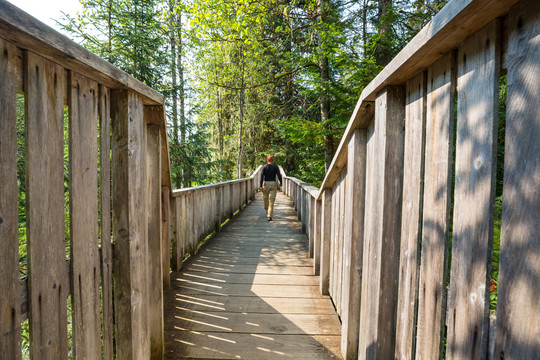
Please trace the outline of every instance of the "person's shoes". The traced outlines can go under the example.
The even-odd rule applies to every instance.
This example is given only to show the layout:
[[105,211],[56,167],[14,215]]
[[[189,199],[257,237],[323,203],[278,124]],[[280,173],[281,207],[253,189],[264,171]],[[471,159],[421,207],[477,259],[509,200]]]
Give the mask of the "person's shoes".
[[271,217],[267,217],[268,222],[269,221],[272,221],[272,218]]

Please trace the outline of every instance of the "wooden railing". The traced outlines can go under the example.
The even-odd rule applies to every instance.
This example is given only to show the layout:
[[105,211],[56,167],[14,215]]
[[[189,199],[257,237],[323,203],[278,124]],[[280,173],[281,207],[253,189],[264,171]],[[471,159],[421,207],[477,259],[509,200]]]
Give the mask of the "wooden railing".
[[[342,353],[346,359],[504,359],[534,359],[540,354],[540,170],[540,88],[538,84],[540,63],[540,1],[453,0],[431,21],[363,91],[321,188],[317,192],[297,179],[285,177],[284,191],[294,202],[309,237],[316,271],[321,275],[321,293],[330,295],[342,320]],[[499,279],[496,315],[489,317],[497,151],[497,139],[499,80],[502,72],[507,74],[506,126]]]
[[[0,0],[0,358],[5,359],[21,359],[22,320],[28,318],[30,357],[34,359],[67,359],[69,352],[74,358],[96,359],[130,359],[163,358],[163,332],[162,277],[169,274],[169,269],[162,270],[161,258],[170,256],[167,248],[162,249],[161,224],[161,198],[168,199],[171,194],[163,96],[39,22],[5,1]],[[22,174],[25,179],[26,246],[28,268],[26,276],[20,280],[19,266],[18,179]],[[24,110],[24,144],[24,154],[18,154],[17,133],[18,107]],[[24,158],[26,170],[18,174],[17,158]],[[65,194],[65,166],[69,170]],[[65,145],[68,149],[69,161],[64,160]],[[24,100],[18,100],[18,95],[24,95]],[[66,130],[69,140],[63,138]]]
[[200,243],[211,234],[219,232],[222,226],[228,219],[232,219],[235,213],[243,209],[253,198],[254,194],[258,189],[262,165],[248,178],[230,181],[215,184],[182,189],[173,191],[170,206],[170,211],[172,215],[171,233],[172,247],[171,262],[173,271],[181,269],[183,261],[187,255],[195,255],[198,251]]

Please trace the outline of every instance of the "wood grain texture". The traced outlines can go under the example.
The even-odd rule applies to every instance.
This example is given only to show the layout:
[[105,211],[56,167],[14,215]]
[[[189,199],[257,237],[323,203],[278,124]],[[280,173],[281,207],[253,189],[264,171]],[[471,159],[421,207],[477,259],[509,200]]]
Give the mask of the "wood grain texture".
[[170,202],[171,198],[170,193],[170,188],[162,184],[161,189],[161,259],[162,277],[163,289],[166,290],[170,288],[171,255],[170,226],[172,217],[170,212],[171,207]]
[[358,359],[358,353],[360,306],[362,275],[362,268],[364,237],[363,238],[364,223],[366,160],[366,146],[367,142],[365,130],[355,129],[349,141],[347,168],[347,184],[345,196],[345,205],[344,210],[345,216],[344,227],[343,257],[342,296],[342,307],[341,350],[342,356],[346,359]]
[[360,303],[362,279],[362,268],[364,237],[365,182],[366,176],[366,130],[356,129],[349,140],[347,167],[347,185],[345,193],[345,206],[344,211],[345,215],[343,249],[342,303],[341,328],[341,353],[345,359],[358,359],[358,340],[360,316]]
[[[146,210],[146,217],[148,233],[147,237],[148,245],[147,267],[149,304],[148,307],[148,313],[150,344],[150,359],[162,359],[164,351],[164,330],[163,307],[163,282],[161,224],[161,171],[160,167],[161,163],[160,154],[161,147],[160,140],[160,128],[156,125],[146,125],[146,201],[147,205]],[[146,106],[144,112],[145,121],[149,122],[148,120],[154,117],[159,116],[160,112]]]
[[148,236],[146,213],[146,178],[144,120],[144,107],[141,98],[131,92],[123,90],[111,91],[111,114],[113,141],[113,175],[113,227],[114,249],[113,277],[114,281],[116,336],[116,349],[118,358],[150,358],[150,346],[148,316],[148,276],[147,272]]
[[64,119],[63,109],[65,89],[64,72],[63,68],[28,51],[26,55],[25,79],[26,99],[26,167],[28,264],[29,270],[28,293],[31,352],[33,357],[41,359],[49,359],[68,358],[67,330],[67,298],[68,280],[65,262],[64,191],[63,127]]
[[388,87],[378,95],[376,102],[375,121],[368,129],[366,179],[365,242],[364,249],[362,287],[359,345],[358,355],[362,359],[388,359],[394,357],[399,261],[398,263],[401,223],[402,176],[405,106],[405,90],[400,87]]
[[329,283],[330,257],[330,250],[332,214],[331,210],[332,208],[332,189],[324,189],[323,191],[321,218],[321,231],[320,246],[321,250],[320,261],[320,290],[321,294],[326,295],[328,294]]
[[129,88],[143,96],[146,103],[155,104],[163,104],[164,100],[163,96],[126,73],[57,32],[8,2],[4,1],[0,3],[0,26],[2,37],[12,41],[22,48],[31,50],[46,58],[63,65],[68,69],[73,70],[105,85],[112,88]]
[[499,29],[498,22],[494,21],[462,44],[458,51],[457,94],[458,92],[456,159],[453,233],[451,275],[447,319],[448,330],[447,341],[447,358],[454,359],[466,357],[480,359],[486,357],[488,338],[489,275],[493,232],[493,212],[496,156],[495,147],[497,124],[497,109],[499,82]]
[[16,83],[17,73],[21,71],[16,65],[17,50],[15,46],[0,39],[0,73],[2,77],[0,84],[0,173],[0,221],[0,281],[2,292],[0,299],[0,353],[7,358],[16,360],[21,359],[21,340],[19,286],[19,252],[18,229],[17,143],[17,93]]
[[320,275],[321,250],[321,243],[322,225],[321,220],[322,222],[322,200],[318,200],[314,197],[315,204],[314,227],[314,235],[313,233],[314,242],[313,246],[314,252],[313,259],[314,269],[313,275]]
[[508,74],[506,132],[505,146],[503,203],[497,315],[495,357],[537,359],[540,353],[540,306],[538,300],[540,293],[540,182],[540,116],[538,112],[538,106],[540,99],[540,90],[538,85],[540,52],[538,44],[538,37],[540,33],[540,5],[538,1],[526,0],[516,5],[509,15]]
[[90,359],[101,359],[101,338],[99,274],[100,270],[98,246],[98,181],[97,164],[98,156],[97,151],[98,95],[98,87],[96,83],[76,73],[71,72],[69,78],[68,102],[69,106],[69,131],[70,223],[71,245],[71,290],[73,309],[73,323],[74,355]]
[[442,349],[442,342],[444,330],[446,299],[445,281],[448,257],[449,239],[450,194],[451,186],[453,130],[454,116],[454,98],[455,92],[453,54],[448,54],[428,69],[426,120],[426,128],[424,200],[423,206],[421,258],[419,280],[418,317],[416,355],[416,359],[431,359],[438,358]]
[[[339,339],[340,325],[329,297],[320,295],[318,278],[312,275],[313,266],[308,256],[309,248],[304,234],[300,234],[302,224],[296,220],[296,214],[282,193],[278,193],[276,204],[279,214],[275,221],[267,222],[260,197],[233,218],[223,231],[206,242],[198,255],[188,259],[182,271],[172,273],[173,289],[165,293],[166,344],[166,358],[171,359],[187,358],[192,359],[268,358],[295,356],[301,358],[339,358]],[[298,265],[268,265],[268,263],[281,263],[285,261]],[[238,248],[233,254],[219,249]],[[250,246],[237,246],[241,242]],[[257,236],[267,232],[268,236]]]
[[421,237],[421,223],[423,187],[424,141],[425,118],[424,118],[426,86],[425,73],[421,73],[410,80],[406,83],[405,132],[405,137],[403,171],[403,194],[401,234],[399,280],[395,358],[400,359],[407,358],[412,359],[414,354],[416,335],[416,326],[418,299],[418,268],[420,260],[418,256]]
[[111,237],[111,133],[110,110],[110,90],[104,86],[100,85],[99,90],[98,114],[100,127],[100,212],[101,255],[102,261],[101,267],[102,284],[102,306],[103,318],[102,322],[103,340],[103,356],[105,360],[112,360],[114,351],[113,344],[113,292],[112,277],[113,259]]

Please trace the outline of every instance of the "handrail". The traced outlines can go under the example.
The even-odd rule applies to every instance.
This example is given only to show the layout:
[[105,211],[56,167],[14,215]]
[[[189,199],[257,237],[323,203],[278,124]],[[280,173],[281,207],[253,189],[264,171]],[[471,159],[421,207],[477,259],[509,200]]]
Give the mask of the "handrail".
[[413,75],[421,72],[451,50],[454,49],[468,37],[479,30],[492,20],[507,13],[512,6],[516,4],[519,0],[453,0],[448,3],[393,59],[362,92],[345,131],[320,188],[319,201],[322,196],[322,190],[333,186],[336,179],[336,173],[340,172],[343,167],[347,157],[347,144],[354,130],[358,128],[365,128],[373,116],[374,108],[373,104],[377,93],[387,86],[404,84]]
[[224,185],[237,183],[246,182],[250,180],[253,180],[256,175],[261,171],[262,165],[260,165],[252,174],[251,176],[247,178],[237,179],[216,183],[206,185],[202,185],[188,188],[176,189],[172,191],[172,196],[174,197],[200,190],[210,189],[222,186]]

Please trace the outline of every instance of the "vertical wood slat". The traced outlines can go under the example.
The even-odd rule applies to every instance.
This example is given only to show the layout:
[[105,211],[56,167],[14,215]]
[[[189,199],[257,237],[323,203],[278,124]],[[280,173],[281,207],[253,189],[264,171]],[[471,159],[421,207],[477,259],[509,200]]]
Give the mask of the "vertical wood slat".
[[114,352],[113,343],[113,301],[112,270],[113,266],[112,261],[111,224],[111,138],[110,107],[110,92],[108,88],[99,85],[99,94],[98,111],[100,127],[100,185],[101,247],[102,262],[101,266],[102,286],[102,303],[103,318],[102,322],[103,340],[103,356],[105,360],[112,360]]
[[321,218],[320,257],[320,291],[322,295],[328,295],[329,291],[330,250],[331,232],[332,201],[332,189],[323,189],[321,208]]
[[309,214],[310,212],[309,227],[309,257],[312,258],[314,257],[314,253],[315,235],[315,227],[316,205],[316,200],[310,193],[308,197],[310,205],[310,209]]
[[540,353],[540,304],[538,300],[540,295],[540,195],[540,116],[538,109],[540,94],[538,83],[540,76],[538,62],[540,51],[538,44],[538,35],[540,31],[540,2],[527,0],[516,5],[509,14],[508,74],[506,127],[502,224],[501,233],[501,255],[499,273],[495,358],[536,359]]
[[489,280],[487,278],[490,271],[491,251],[493,236],[493,209],[495,176],[497,111],[499,68],[499,21],[494,21],[460,45],[458,52],[458,70],[457,89],[458,99],[454,213],[451,274],[448,309],[447,358],[454,359],[466,357],[481,359],[487,351],[488,333]]
[[147,259],[147,239],[148,233],[146,215],[146,171],[145,160],[144,113],[142,98],[127,90],[113,90],[111,94],[111,116],[113,139],[113,213],[114,262],[113,275],[114,282],[117,359],[150,358],[150,351],[148,312]]
[[164,330],[163,307],[163,282],[161,224],[161,211],[162,207],[161,200],[161,159],[160,126],[151,124],[162,117],[162,107],[145,106],[144,113],[145,121],[150,124],[146,126],[146,195],[147,202],[146,215],[148,230],[148,245],[147,268],[149,304],[148,308],[150,347],[150,359],[162,359],[164,352]]
[[19,252],[18,229],[17,146],[17,101],[16,87],[17,69],[16,65],[17,47],[0,39],[0,73],[2,77],[0,84],[0,173],[0,240],[0,289],[2,289],[2,296],[0,296],[0,353],[7,358],[17,360],[21,358],[21,339],[19,285]]
[[337,270],[336,287],[336,292],[339,314],[343,314],[342,292],[342,288],[344,285],[342,280],[343,278],[343,253],[345,210],[345,192],[347,184],[347,168],[343,169],[341,174],[342,180],[340,184],[339,191],[339,195],[340,199],[339,204],[339,210],[338,219],[339,223],[338,244],[337,251],[338,258],[336,270]]
[[98,87],[96,83],[71,71],[68,98],[69,107],[70,203],[71,265],[71,287],[73,307],[73,323],[74,355],[90,359],[101,359],[101,338],[99,276],[98,227],[97,138],[98,104]]
[[182,268],[182,264],[184,244],[185,235],[184,220],[185,215],[183,205],[185,195],[181,196],[173,197],[173,199],[175,210],[175,238],[173,246],[172,262],[171,263],[173,271],[178,271]]
[[163,290],[169,290],[171,286],[170,281],[171,256],[170,235],[171,212],[170,209],[170,188],[166,185],[161,185],[161,230],[162,234],[161,239],[161,256],[162,278]]
[[388,359],[394,357],[398,267],[400,231],[403,151],[404,89],[399,87],[388,87],[378,94],[375,104],[375,121],[370,124],[368,131],[366,170],[366,195],[363,268],[359,344],[359,355],[367,359]]
[[342,281],[343,285],[342,292],[342,324],[341,351],[344,359],[358,359],[358,353],[361,287],[362,276],[364,212],[365,206],[365,182],[366,160],[366,129],[355,129],[348,143],[347,180],[344,213],[345,211],[343,251],[344,260]]
[[65,88],[63,68],[28,51],[25,69],[26,111],[27,120],[26,129],[26,164],[28,261],[29,270],[28,291],[31,357],[38,359],[51,359],[68,358],[67,332],[67,302],[68,280],[65,262],[64,193],[63,125],[64,116],[63,111]]
[[414,358],[414,344],[416,337],[416,324],[418,300],[418,268],[420,259],[418,255],[421,233],[421,226],[423,166],[424,135],[425,73],[421,73],[415,77],[409,80],[406,85],[405,136],[403,171],[403,195],[400,256],[399,282],[397,312],[397,324],[395,358],[399,359],[406,358],[410,359]]
[[332,187],[331,198],[331,218],[329,218],[331,229],[329,248],[330,252],[329,259],[329,294],[333,299],[335,292],[335,262],[336,258],[335,254],[336,252],[335,248],[337,228],[338,209],[337,211],[339,197],[338,199],[337,194],[338,184],[337,183]]
[[314,249],[313,262],[314,268],[313,275],[320,275],[321,251],[321,245],[322,223],[321,225],[322,218],[321,214],[322,210],[322,201],[314,198],[315,202],[315,206],[314,229]]
[[426,106],[426,132],[423,215],[422,224],[422,241],[419,285],[417,335],[416,359],[430,359],[439,358],[444,329],[446,298],[445,280],[448,257],[448,248],[451,177],[454,111],[454,102],[455,87],[453,83],[453,55],[450,53],[437,62],[428,69],[428,74]]

